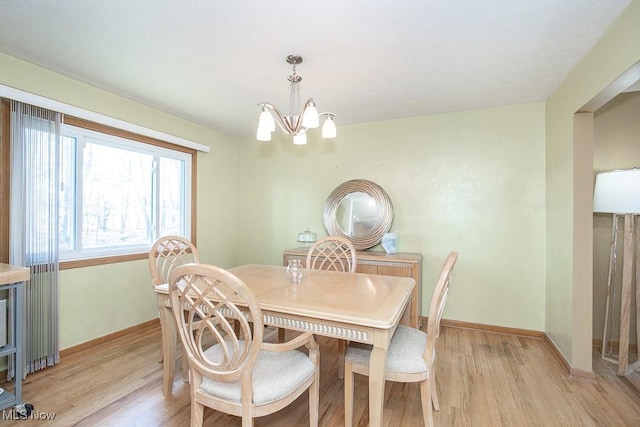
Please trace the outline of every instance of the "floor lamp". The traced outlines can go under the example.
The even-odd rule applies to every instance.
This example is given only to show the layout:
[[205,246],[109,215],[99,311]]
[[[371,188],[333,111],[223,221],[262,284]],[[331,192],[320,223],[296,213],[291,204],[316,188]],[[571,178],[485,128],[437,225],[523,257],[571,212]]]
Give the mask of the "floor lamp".
[[[629,365],[629,350],[632,292],[633,285],[635,285],[636,325],[636,345],[640,344],[640,318],[639,314],[640,304],[640,258],[638,254],[640,243],[638,232],[640,228],[637,224],[637,217],[640,213],[640,169],[606,171],[597,175],[594,192],[594,213],[609,213],[613,215],[606,303],[601,358],[618,364],[618,375],[627,375],[640,366],[640,360]],[[624,218],[624,229],[620,319],[619,351],[617,359],[611,356],[612,352],[611,343],[607,343],[611,333],[614,296],[614,291],[617,261],[618,225],[620,216]]]

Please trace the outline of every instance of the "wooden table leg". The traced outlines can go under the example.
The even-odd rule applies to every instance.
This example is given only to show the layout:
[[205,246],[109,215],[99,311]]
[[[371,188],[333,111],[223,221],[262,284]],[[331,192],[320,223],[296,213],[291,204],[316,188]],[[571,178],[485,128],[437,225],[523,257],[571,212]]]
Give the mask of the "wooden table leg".
[[382,427],[384,404],[385,374],[387,353],[390,342],[391,334],[387,329],[386,331],[376,331],[374,338],[374,342],[369,365],[369,415],[370,427]]

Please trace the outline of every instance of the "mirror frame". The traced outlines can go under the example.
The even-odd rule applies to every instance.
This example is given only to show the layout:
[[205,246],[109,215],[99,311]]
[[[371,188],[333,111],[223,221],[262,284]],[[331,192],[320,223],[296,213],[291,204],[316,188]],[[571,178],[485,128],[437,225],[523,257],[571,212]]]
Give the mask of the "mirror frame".
[[[329,235],[335,237],[342,237],[347,239],[352,242],[356,250],[366,250],[380,243],[384,234],[390,230],[393,219],[393,210],[390,198],[382,187],[370,181],[361,179],[357,179],[344,182],[334,189],[328,197],[324,205],[323,212],[324,225]],[[360,192],[371,196],[380,208],[381,218],[369,233],[363,236],[350,236],[343,232],[337,221],[336,214],[339,206],[344,197],[355,192]]]

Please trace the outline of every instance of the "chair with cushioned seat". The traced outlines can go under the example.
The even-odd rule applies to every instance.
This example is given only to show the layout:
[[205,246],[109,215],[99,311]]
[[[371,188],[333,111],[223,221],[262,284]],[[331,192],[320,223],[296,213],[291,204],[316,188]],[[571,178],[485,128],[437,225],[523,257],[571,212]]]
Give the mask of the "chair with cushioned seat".
[[[164,287],[168,287],[168,277],[172,270],[179,266],[189,263],[199,263],[200,260],[197,248],[191,241],[183,237],[170,235],[159,238],[152,246],[149,252],[148,258],[153,288]],[[162,346],[160,360],[164,363],[169,363],[163,360],[163,351],[166,340],[177,340],[177,336],[166,336],[167,329],[163,324],[163,319],[160,317],[162,336]],[[173,370],[169,369],[170,372],[163,381],[163,393],[166,395],[171,394],[171,385],[173,381]],[[188,364],[183,356],[182,364],[184,381],[188,381]],[[168,365],[172,366],[175,364],[175,360]]]
[[325,270],[348,272],[355,272],[357,267],[357,253],[352,243],[347,239],[340,237],[334,237],[328,236],[317,241],[308,249],[306,260],[306,268],[310,269]]
[[[214,266],[201,264],[190,264],[174,269],[169,276],[169,290],[173,312],[182,344],[190,366],[191,426],[201,426],[203,422],[204,406],[241,418],[243,427],[253,426],[253,419],[279,411],[294,401],[308,389],[310,426],[317,426],[319,406],[319,355],[318,346],[311,333],[303,333],[288,342],[275,344],[263,342],[264,328],[252,328],[251,324],[263,324],[263,315],[252,291],[238,278],[230,272]],[[306,345],[308,354],[295,349]],[[236,320],[239,328],[233,327]]]
[[[420,382],[421,402],[425,426],[433,426],[433,409],[439,410],[434,369],[436,354],[436,346],[440,330],[440,322],[446,301],[453,270],[458,257],[458,252],[451,252],[446,259],[436,283],[430,306],[427,328],[427,333],[407,326],[399,325],[393,334],[387,356],[385,380],[396,382]],[[345,379],[344,383],[345,401],[345,426],[350,427],[353,423],[354,373],[368,376],[371,346],[353,343],[348,346],[345,357]]]
[[[357,264],[357,255],[356,250],[352,243],[346,238],[328,236],[317,241],[308,249],[306,260],[306,269],[324,270],[348,272],[356,272]],[[338,378],[342,379],[344,376],[344,355],[346,351],[347,342],[344,340],[338,340]]]

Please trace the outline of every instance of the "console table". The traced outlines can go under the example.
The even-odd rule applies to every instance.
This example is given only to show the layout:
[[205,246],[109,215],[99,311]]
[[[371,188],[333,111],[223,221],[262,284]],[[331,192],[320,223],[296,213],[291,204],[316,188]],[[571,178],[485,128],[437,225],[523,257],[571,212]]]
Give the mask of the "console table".
[[[372,274],[405,277],[411,277],[416,281],[416,285],[413,289],[410,302],[402,318],[400,323],[406,325],[416,328],[420,328],[420,320],[422,311],[422,255],[418,253],[400,253],[388,254],[383,252],[367,251],[357,251],[357,272]],[[296,259],[301,260],[302,266],[306,265],[306,259],[308,248],[302,247],[291,249],[283,251],[283,264],[285,267],[290,259]]]

